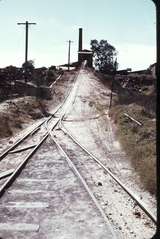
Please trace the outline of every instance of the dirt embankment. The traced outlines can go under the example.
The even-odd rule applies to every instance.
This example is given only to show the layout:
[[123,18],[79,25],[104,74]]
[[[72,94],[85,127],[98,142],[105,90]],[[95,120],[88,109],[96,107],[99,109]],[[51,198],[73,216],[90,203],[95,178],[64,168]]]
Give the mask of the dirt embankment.
[[[148,86],[146,85],[141,85],[142,88],[136,92],[131,89],[123,88],[120,83],[115,78],[113,86],[113,101],[112,106],[109,113],[112,119],[116,126],[116,132],[122,146],[136,171],[139,173],[142,183],[145,189],[154,194],[156,191],[156,111],[156,95],[155,91],[154,84]],[[102,82],[108,87],[111,87],[111,78],[106,77],[101,75]],[[130,116],[138,121],[143,124],[141,126],[127,117],[123,114],[126,113]]]
[[17,132],[22,129],[28,124],[32,122],[37,119],[42,118],[44,115],[42,108],[43,103],[42,103],[35,98],[37,97],[32,97],[26,96],[28,97],[24,97],[6,101],[0,105],[0,123],[1,121],[0,128],[0,138],[8,137],[11,136]]

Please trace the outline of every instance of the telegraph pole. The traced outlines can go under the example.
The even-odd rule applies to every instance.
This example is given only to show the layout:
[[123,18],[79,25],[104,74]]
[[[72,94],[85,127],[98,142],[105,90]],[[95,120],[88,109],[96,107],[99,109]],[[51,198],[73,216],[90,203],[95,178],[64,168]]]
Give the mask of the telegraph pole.
[[111,109],[112,103],[113,91],[115,76],[116,72],[118,68],[117,57],[114,64],[114,70],[111,83],[111,89],[110,98],[109,107],[109,111]]
[[70,55],[71,43],[74,41],[69,40],[68,43],[69,43],[68,52],[68,72],[70,69]]
[[25,25],[25,29],[26,27],[25,32],[25,63],[27,63],[28,59],[28,31],[29,25],[36,25],[36,23],[31,23],[27,21],[24,23],[16,23],[19,25]]

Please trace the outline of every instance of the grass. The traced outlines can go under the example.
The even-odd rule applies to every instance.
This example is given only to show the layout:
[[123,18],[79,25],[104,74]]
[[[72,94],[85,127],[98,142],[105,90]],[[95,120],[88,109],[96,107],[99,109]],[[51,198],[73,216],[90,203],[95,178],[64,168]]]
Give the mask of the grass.
[[[113,95],[113,102],[112,107],[109,113],[114,122],[116,126],[117,132],[117,136],[131,163],[134,168],[139,175],[141,180],[141,186],[152,194],[156,194],[156,112],[156,98],[155,89],[153,84],[149,86],[145,85],[141,85],[141,93],[130,90],[122,87],[116,78],[114,82]],[[97,73],[97,75],[101,81],[106,87],[111,88],[111,84],[112,78],[102,74]],[[128,113],[132,117],[142,123],[141,127],[123,114]],[[102,110],[104,108],[101,106],[97,106]]]
[[[154,94],[149,97],[145,95],[141,95],[140,97],[135,97],[135,95],[129,94],[124,94],[124,90],[122,91],[117,91],[117,95],[114,99],[114,105],[110,111],[110,115],[114,121],[117,127],[117,135],[120,141],[122,146],[130,159],[133,166],[140,176],[143,185],[145,189],[149,191],[150,193],[155,194],[156,190],[156,132],[155,109],[155,99]],[[142,126],[137,125],[137,124],[125,116],[124,113],[130,114],[129,115],[142,123]]]
[[17,98],[16,100],[6,101],[6,102],[2,108],[3,102],[1,106],[2,109],[0,113],[0,123],[1,121],[0,128],[0,138],[10,137],[11,136],[16,132],[23,128],[24,125],[27,124],[32,121],[43,117],[42,106],[42,102],[40,105],[40,102],[34,97],[27,97],[23,98]]

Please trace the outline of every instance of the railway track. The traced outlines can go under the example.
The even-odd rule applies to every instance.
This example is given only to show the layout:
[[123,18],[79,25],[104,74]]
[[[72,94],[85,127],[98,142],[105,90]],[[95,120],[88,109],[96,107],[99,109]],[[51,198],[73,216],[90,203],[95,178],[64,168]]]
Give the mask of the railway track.
[[[5,190],[9,187],[21,171],[25,166],[28,161],[34,154],[41,145],[46,139],[49,135],[48,128],[50,123],[51,125],[51,130],[55,128],[56,126],[61,120],[66,110],[65,105],[71,93],[79,73],[78,71],[74,78],[74,82],[72,87],[70,88],[66,97],[62,102],[60,105],[58,105],[48,118],[43,120],[29,131],[21,138],[18,140],[8,148],[1,153],[0,158],[0,160],[1,166],[3,162],[4,164],[4,160],[8,160],[6,164],[10,164],[9,165],[6,170],[3,171],[0,176],[0,197],[4,194]],[[11,167],[12,164],[9,162],[16,158],[18,157],[25,158],[19,162],[18,161],[18,165]],[[55,119],[54,118],[57,112],[62,111],[60,110],[65,106],[65,110],[62,112],[60,117]],[[2,165],[1,170],[4,169]],[[60,78],[59,76],[57,80],[61,79]],[[38,138],[37,140],[37,136],[38,134]],[[12,163],[15,164],[15,162]],[[4,179],[7,178],[7,180]],[[38,144],[37,142],[38,139]]]
[[[128,196],[132,198],[132,199],[142,210],[150,219],[156,226],[157,221],[156,220],[156,216],[151,213],[147,208],[147,206],[143,203],[141,199],[136,196],[129,188],[122,183],[120,179],[118,179],[116,175],[109,170],[101,161],[90,152],[89,152],[87,148],[86,148],[79,142],[78,141],[71,133],[63,124],[61,120],[60,125],[60,129],[64,132],[64,138],[66,134],[73,142],[75,144],[88,155],[90,159],[100,166],[104,171],[105,172],[122,188],[128,195]],[[85,164],[85,162],[82,163]],[[78,149],[77,150],[78,152]]]
[[[24,158],[18,166],[10,176],[3,184],[0,189],[0,198],[4,194],[7,189],[7,199],[5,202],[4,207],[9,207],[24,208],[51,207],[45,205],[49,205],[41,202],[36,204],[32,202],[28,204],[25,202],[18,201],[13,203],[10,198],[10,193],[12,194],[12,198],[17,197],[17,193],[22,193],[22,190],[18,191],[19,186],[19,181],[26,182],[26,183],[31,182],[30,189],[29,193],[34,194],[34,182],[47,182],[44,187],[53,187],[53,178],[44,175],[42,167],[42,163],[44,164],[42,160],[40,160],[40,154],[39,157],[38,162],[33,163],[33,156],[34,158],[38,149],[43,151],[44,147],[44,143],[49,145],[46,141],[49,135],[53,138],[51,133],[61,122],[74,102],[76,92],[78,85],[76,81],[70,94],[69,93],[66,101],[60,106],[61,110],[60,113],[56,110],[54,114],[58,112],[60,116],[53,121],[52,119],[53,115],[48,119],[44,121],[34,129],[30,134],[25,135],[22,140],[17,142],[5,152],[1,155],[1,160],[4,160],[7,155],[14,149],[14,153],[18,153],[22,150],[15,148],[23,142],[25,142],[26,138],[31,135],[31,133],[36,132],[40,126],[44,126],[42,132],[43,135],[40,140],[30,151]],[[78,176],[82,184],[83,185],[79,185],[80,191],[80,197],[83,197],[82,204],[84,200],[85,208],[88,203],[86,210],[91,210],[90,207],[91,207],[90,203],[86,198],[88,194],[91,198],[94,204],[91,206],[95,209],[91,212],[87,214],[87,218],[89,214],[93,217],[96,222],[96,227],[100,222],[100,228],[98,227],[96,232],[93,232],[93,237],[91,238],[96,238],[102,234],[103,234],[102,239],[107,234],[109,239],[117,238],[105,214],[99,205],[91,190],[89,188],[82,177],[78,172],[70,160],[66,157],[70,166],[74,172],[74,182]],[[39,231],[39,224],[33,223],[19,223],[11,226],[6,223],[0,223],[0,230],[4,231],[8,230],[8,236],[11,231],[18,230],[26,233],[27,231],[31,232],[35,232]],[[54,170],[53,165],[54,167],[53,160],[47,160],[47,164],[53,164],[52,169],[47,167],[48,173],[52,174]],[[78,207],[78,214],[82,210],[76,202],[76,207]],[[37,170],[34,174],[36,168],[41,167],[41,171]],[[91,227],[90,222],[88,226],[89,231]],[[88,219],[85,223],[85,227],[89,221]],[[29,198],[28,192],[24,191]],[[74,208],[73,213],[73,217],[75,217],[74,213],[75,215]],[[62,172],[66,177],[67,171],[66,173]],[[9,203],[7,204],[6,202],[9,198]],[[76,200],[79,200],[79,197],[76,197]],[[9,186],[14,182],[12,187]],[[23,188],[27,187],[23,184]],[[76,195],[77,193],[77,186],[76,188]],[[57,141],[55,145],[58,145]],[[43,147],[39,147],[42,145],[43,143]],[[37,175],[38,179],[35,179]],[[97,214],[97,210],[100,212]],[[3,212],[0,212],[1,216]],[[65,170],[67,168],[65,165]],[[96,216],[91,214],[96,214]],[[90,238],[90,234],[89,237],[84,238]],[[68,178],[71,180],[71,177]],[[88,193],[86,196],[86,192]],[[98,234],[96,237],[96,233]],[[78,225],[79,227],[79,220]],[[40,132],[37,133],[40,134]],[[73,190],[73,188],[70,189]]]
[[[53,112],[50,112],[51,115],[46,119],[42,120],[42,122],[41,122],[30,130],[22,137],[13,144],[8,148],[3,151],[0,155],[0,161],[7,156],[9,152],[10,152],[16,148],[25,141],[28,137],[32,137],[36,132],[38,132],[41,127],[45,125],[52,119],[53,119],[54,116],[55,118],[56,113],[61,109],[67,100],[69,96],[72,89],[72,86],[69,90],[67,95],[60,105],[57,106]],[[62,75],[60,75],[60,77],[59,75],[54,83],[53,81],[53,84],[49,87],[51,88],[61,79]],[[75,82],[77,77],[79,73],[78,71],[74,78],[74,82]]]
[[[3,195],[8,188],[9,187],[10,187],[13,182],[18,176],[20,173],[24,168],[28,161],[35,153],[42,144],[47,138],[49,135],[48,131],[47,133],[45,133],[40,140],[33,148],[33,150],[32,150],[26,155],[22,161],[13,171],[9,177],[2,185],[0,188],[0,198]],[[59,121],[59,119],[53,124],[52,129],[54,129],[55,128]]]
[[[75,144],[86,153],[89,157],[91,159],[99,165],[104,171],[105,172],[123,189],[128,195],[141,209],[150,219],[155,225],[157,224],[157,220],[155,215],[152,214],[147,207],[137,195],[136,195],[126,186],[121,182],[121,180],[116,177],[116,175],[109,170],[101,161],[101,160],[96,157],[86,148],[79,142],[78,141],[64,125],[63,122],[62,124],[64,118],[66,117],[66,113],[64,113],[64,114],[61,118],[59,122],[59,129],[63,131],[64,135],[68,135],[69,137],[73,142]],[[58,144],[53,137],[54,136],[50,134],[52,138],[55,142],[57,144]],[[60,145],[57,147],[61,148],[62,151],[64,151],[62,147]],[[63,152],[64,154],[66,153],[64,152]],[[75,97],[74,100],[75,102]]]
[[[44,157],[48,160],[43,162],[38,157],[38,162],[34,164],[32,158],[35,157],[37,150],[43,150],[45,142],[51,153],[52,147],[55,155],[54,160],[57,156],[55,145],[63,156],[63,161],[65,159],[69,167],[74,174],[70,177],[75,181],[75,177],[79,179],[79,197],[83,197],[84,202],[86,199],[86,192],[94,204],[95,210],[99,212],[96,216],[97,222],[101,224],[103,229],[100,233],[106,233],[108,239],[115,238],[124,238],[120,235],[117,235],[110,224],[107,216],[98,201],[93,191],[90,186],[89,171],[86,171],[89,158],[91,162],[95,161],[97,166],[104,170],[139,206],[141,208],[154,224],[156,224],[156,219],[139,198],[138,198],[97,158],[82,145],[69,131],[63,124],[63,120],[67,115],[74,103],[78,86],[77,78],[79,73],[77,73],[74,85],[61,105],[57,107],[50,117],[44,120],[28,133],[0,155],[0,161],[3,161],[11,153],[13,155],[25,152],[22,160],[15,169],[8,174],[6,174],[7,180],[0,186],[0,198],[4,194],[6,190],[10,192],[14,199],[16,193],[21,194],[22,192],[18,190],[19,186],[19,181],[29,183],[30,186],[20,184],[20,188],[30,187],[30,190],[24,192],[30,200],[33,194],[37,201],[35,183],[44,183],[47,190],[46,195],[41,195],[43,200],[48,199],[53,193],[54,184],[53,175],[57,175],[58,184],[63,185],[68,188],[69,192],[73,190],[74,194],[74,182],[71,188],[64,183],[70,183],[67,178],[67,174],[71,174],[67,171],[67,166],[62,167],[62,171],[59,176],[57,172],[61,170],[58,164],[65,164],[60,160],[54,162],[57,164],[53,164],[52,157],[44,153]],[[72,150],[66,147],[63,140],[66,137],[70,138],[80,155],[73,155]],[[35,218],[33,224],[27,223],[24,227],[27,226],[29,232],[38,232],[40,227]],[[39,137],[38,143],[29,145],[22,148],[17,148],[23,143],[25,146],[27,141],[33,140],[33,137],[37,138],[37,133]],[[33,202],[28,206],[25,206],[25,202],[20,202],[20,207],[32,208],[37,207]],[[39,202],[40,207],[48,208],[52,211],[51,205]],[[44,189],[39,184],[37,193],[41,193]],[[10,187],[17,177],[18,180],[13,187]],[[2,232],[6,227],[5,222],[2,226]],[[22,222],[20,225],[21,231],[24,231]],[[59,141],[59,133],[64,135]],[[36,167],[41,169],[34,174]],[[47,171],[47,175],[43,171],[43,166]],[[48,192],[48,188],[52,189],[49,196]],[[52,143],[47,143],[49,139],[52,139]],[[103,222],[105,222],[105,227],[100,219],[103,218]],[[64,230],[67,236],[67,226]],[[73,202],[68,199],[69,205]],[[43,231],[48,234],[47,228]],[[32,162],[28,165],[29,158]],[[52,178],[50,178],[48,174],[52,174]],[[63,181],[61,175],[65,175]],[[75,201],[78,204],[76,195]],[[80,207],[75,209],[80,211]],[[63,213],[62,213],[61,217],[65,217]],[[86,226],[90,229],[90,224]],[[9,203],[9,206],[15,206]],[[25,154],[28,149],[29,153]],[[69,197],[67,193],[65,197]],[[51,220],[47,213],[47,217]],[[47,165],[52,165],[51,168]],[[9,226],[9,231],[12,229]],[[80,151],[84,153],[81,155]],[[95,234],[91,237],[94,238]],[[39,147],[42,145],[43,143],[43,147]],[[90,237],[84,237],[89,239]],[[74,211],[72,215],[73,218]],[[61,223],[61,218],[59,220]],[[28,238],[30,238],[29,234]],[[76,190],[77,192],[77,185]],[[1,223],[0,228],[1,230]]]
[[108,226],[112,234],[112,238],[115,239],[118,237],[116,236],[114,231],[113,230],[112,226],[110,225],[107,217],[97,200],[92,191],[88,186],[85,179],[84,178],[81,174],[80,172],[75,165],[72,160],[66,153],[62,147],[56,140],[52,134],[50,131],[50,135],[53,141],[60,150],[64,156],[67,162],[71,168],[82,184],[86,190],[93,202],[99,211],[102,216],[104,220]]
[[[0,161],[7,156],[8,153],[13,150],[17,147],[26,139],[30,136],[32,137],[32,135],[36,133],[40,128],[43,125],[47,123],[53,118],[56,113],[63,105],[69,94],[68,92],[68,94],[65,100],[60,104],[60,105],[56,107],[56,108],[51,114],[51,116],[46,119],[45,119],[37,125],[30,130],[22,137],[13,144],[8,148],[1,153],[0,156]],[[62,76],[61,74],[60,77],[59,75],[54,83],[53,81],[53,84],[49,87],[52,88]],[[72,90],[70,88],[70,91],[69,92]]]
[[[155,226],[157,223],[156,216],[149,210],[145,204],[138,196],[133,193],[131,189],[130,189],[123,183],[121,181],[115,174],[111,172],[111,170],[104,165],[101,161],[101,160],[96,157],[86,148],[79,142],[77,140],[66,128],[63,124],[63,119],[65,123],[66,114],[64,114],[59,123],[59,128],[64,134],[62,139],[58,142],[56,138],[58,137],[55,129],[54,134],[50,131],[50,134],[54,142],[60,150],[65,157],[69,165],[73,165],[71,167],[82,183],[83,185],[84,183],[89,194],[93,201],[94,201],[92,194],[94,197],[94,195],[91,190],[83,176],[89,174],[88,170],[85,175],[85,172],[82,177],[81,172],[82,171],[83,173],[83,170],[80,162],[80,166],[78,170],[77,167],[76,167],[78,163],[77,162],[80,158],[83,163],[82,163],[84,168],[88,161],[85,157],[84,155],[84,158],[79,157],[79,154],[75,156],[76,160],[74,165],[74,156],[71,154],[70,156],[70,150],[68,153],[68,146],[69,148],[68,144],[66,149],[65,145],[64,143],[63,145],[63,137],[64,139],[66,134],[73,142],[74,145],[75,143],[78,147],[75,151],[80,153],[80,150],[83,150],[92,161],[96,162],[97,165],[101,167],[105,173],[111,177],[114,182],[128,195],[128,197],[132,199],[133,203],[135,203],[150,220]],[[100,204],[97,207],[101,213],[101,209],[102,211]],[[97,201],[95,197],[95,205]]]

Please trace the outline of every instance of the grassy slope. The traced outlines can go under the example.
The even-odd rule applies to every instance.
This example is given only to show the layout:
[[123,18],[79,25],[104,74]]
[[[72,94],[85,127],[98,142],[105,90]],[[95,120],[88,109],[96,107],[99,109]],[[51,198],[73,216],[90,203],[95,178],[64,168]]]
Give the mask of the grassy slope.
[[[140,94],[129,91],[123,88],[118,84],[114,84],[114,88],[113,105],[110,111],[110,115],[116,125],[117,131],[117,135],[120,141],[122,146],[136,171],[139,173],[144,188],[154,194],[156,190],[156,130],[155,111],[156,101],[155,92],[153,91],[153,87],[148,87],[148,90]],[[137,124],[125,116],[124,117],[124,113],[128,113],[129,115],[142,123],[142,126],[137,125]],[[104,84],[110,88],[111,82],[106,76],[103,79]]]
[[1,104],[0,119],[1,124],[0,125],[0,138],[9,137],[11,136],[18,131],[22,129],[24,124],[29,124],[27,123],[31,122],[36,119],[44,117],[43,116],[42,107],[42,103],[38,102],[36,98],[37,97],[28,97],[30,96],[22,98],[18,98],[14,100],[9,100]]
[[[124,149],[128,155],[131,160],[132,164],[141,177],[142,182],[146,189],[150,191],[151,193],[155,193],[156,176],[155,171],[156,167],[155,166],[156,151],[155,132],[155,120],[150,117],[146,114],[146,112],[143,107],[136,104],[131,104],[127,106],[118,105],[113,107],[110,113],[115,122],[117,126],[117,134],[120,141]],[[143,123],[141,127],[123,115],[124,112],[126,112],[133,117]]]

